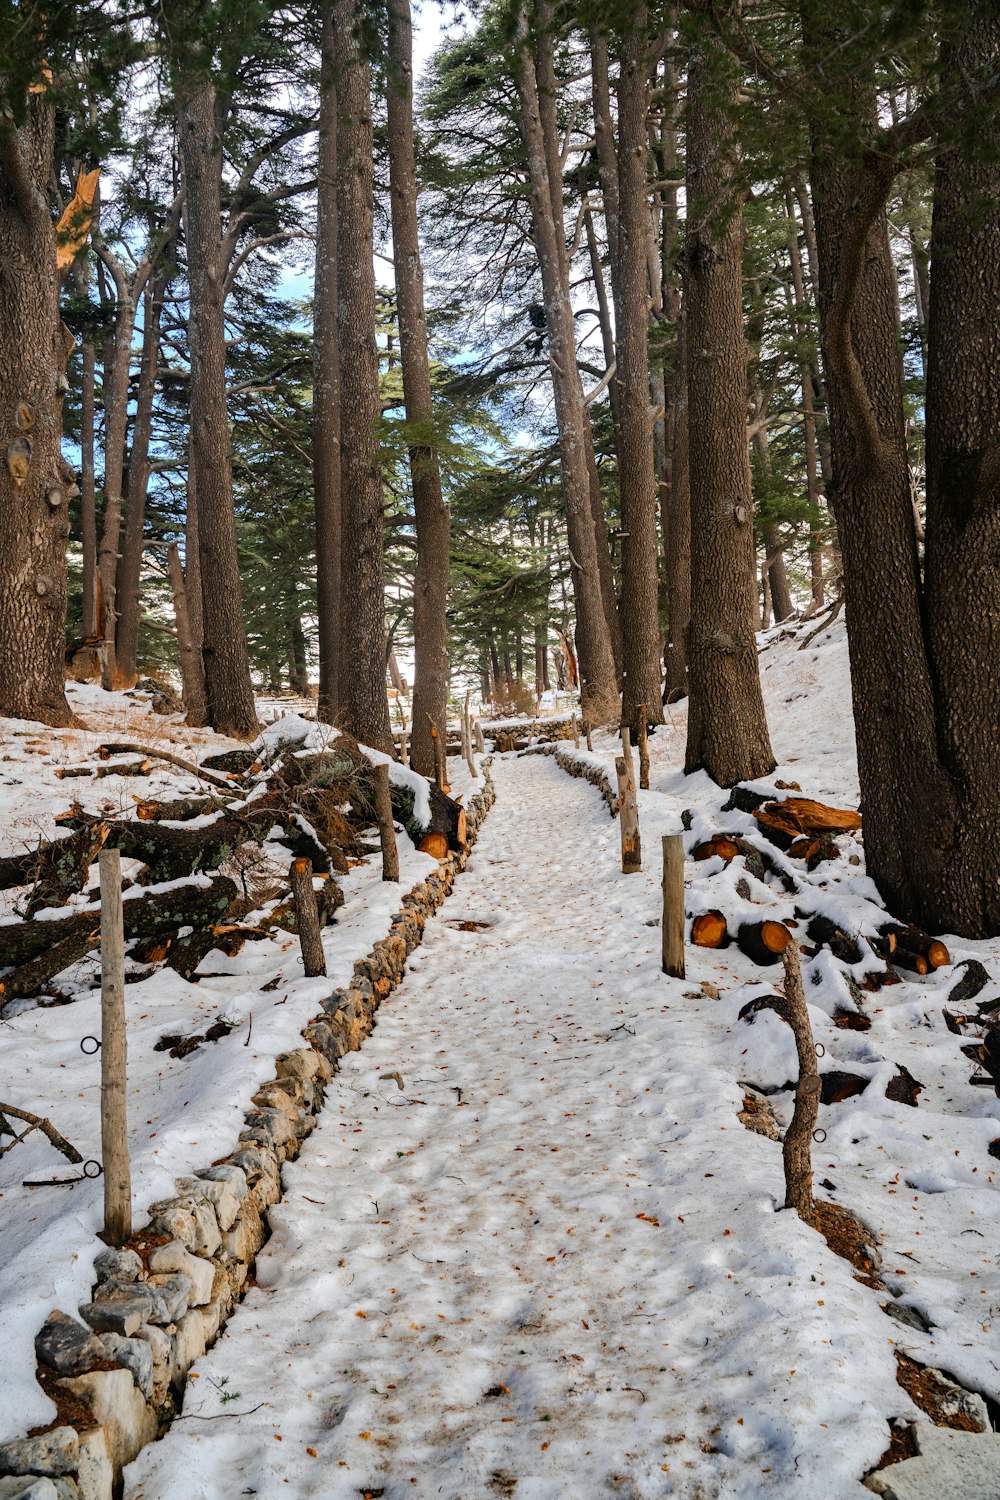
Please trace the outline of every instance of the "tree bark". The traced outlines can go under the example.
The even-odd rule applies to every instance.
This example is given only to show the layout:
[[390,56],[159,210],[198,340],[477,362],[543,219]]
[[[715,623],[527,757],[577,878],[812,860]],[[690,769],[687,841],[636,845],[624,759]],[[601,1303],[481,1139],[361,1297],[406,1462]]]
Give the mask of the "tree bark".
[[686,298],[681,307],[678,321],[677,368],[674,385],[673,438],[670,460],[670,485],[664,524],[667,586],[668,641],[665,657],[665,684],[666,702],[671,703],[688,696],[688,647],[691,613],[691,501],[689,459],[687,311]]
[[[925,649],[920,573],[904,431],[903,374],[898,342],[897,283],[889,245],[885,203],[898,163],[890,154],[836,151],[824,133],[830,126],[819,113],[812,123],[811,182],[818,259],[820,323],[827,382],[833,484],[828,493],[840,536],[867,868],[888,905],[898,915],[932,926],[941,913],[940,854],[955,837],[953,788],[939,758],[933,684]],[[817,0],[805,0],[802,12],[806,59],[829,55],[844,40]],[[878,129],[876,94],[871,79],[849,81],[850,116],[871,139]]]
[[149,476],[149,449],[159,347],[159,329],[165,280],[162,270],[147,289],[144,301],[143,340],[136,407],[127,472],[125,538],[117,575],[116,594],[119,610],[116,639],[116,654],[118,679],[120,687],[131,688],[136,682],[140,616],[140,587],[146,499]]
[[187,196],[187,251],[190,307],[188,332],[191,369],[191,457],[197,497],[199,550],[202,590],[202,645],[209,721],[214,729],[238,739],[250,739],[258,733],[245,631],[233,496],[226,385],[226,338],[221,230],[222,143],[216,92],[210,80],[194,77],[179,80],[179,131]]
[[621,517],[621,609],[623,677],[622,722],[637,729],[640,705],[645,705],[650,724],[663,722],[659,632],[656,510],[657,488],[653,462],[653,436],[650,403],[648,332],[648,261],[649,219],[647,169],[647,126],[648,95],[646,62],[648,7],[643,3],[634,6],[622,37],[618,97],[618,251],[612,265],[617,334],[617,374],[620,396],[620,444],[618,456]]
[[95,349],[92,336],[86,336],[82,346],[81,402],[81,526],[83,587],[82,621],[82,635],[85,643],[92,641],[97,632],[97,595],[96,590],[97,556],[95,460],[95,401],[96,367]]
[[[60,451],[61,417],[58,387],[68,353],[59,318],[55,236],[48,198],[54,134],[54,108],[43,91],[28,98],[24,123],[15,128],[5,120],[0,131],[0,407],[0,691],[0,714],[62,726],[73,722],[64,690],[67,506]],[[60,500],[50,504],[61,479]]]
[[315,510],[319,665],[318,719],[335,724],[340,706],[341,455],[340,442],[340,374],[337,319],[338,296],[337,242],[337,97],[335,68],[334,7],[328,3],[323,10],[314,309],[314,353],[312,442]]
[[190,619],[188,595],[177,544],[172,542],[168,549],[168,573],[172,589],[183,697],[188,724],[201,727],[206,721],[202,654],[193,641]]
[[373,263],[373,133],[370,68],[361,51],[360,34],[363,19],[360,0],[334,0],[334,39],[337,74],[337,190],[338,338],[340,362],[342,543],[340,689],[345,723],[359,741],[390,754],[392,743],[386,694],[382,477],[379,464],[377,424],[380,418],[379,365],[376,341],[376,293]]
[[[1000,816],[1000,779],[997,774],[1000,716],[995,677],[1000,650],[1000,258],[1000,117],[995,100],[983,110],[965,104],[965,128],[957,144],[938,154],[932,224],[927,409],[926,623],[935,693],[938,748],[955,791],[955,822],[946,844],[937,851],[939,866],[932,890],[924,893],[923,926],[977,936],[1000,934],[1000,854],[991,832]],[[995,72],[1000,58],[1000,20],[993,5],[972,0],[965,37],[941,52],[942,84],[952,88],[960,78],[975,83]]]
[[388,135],[392,231],[402,376],[407,421],[412,433],[408,451],[414,502],[417,550],[413,597],[415,658],[411,766],[426,777],[434,771],[430,721],[446,723],[449,664],[446,615],[450,545],[450,516],[443,500],[440,470],[433,442],[433,411],[417,215],[417,176],[413,132],[412,30],[409,0],[387,0],[389,24]]
[[532,230],[542,280],[554,397],[561,444],[561,480],[567,523],[576,616],[576,647],[580,668],[583,710],[592,723],[616,720],[619,710],[614,660],[601,591],[587,461],[585,425],[587,418],[576,355],[574,318],[566,278],[562,275],[561,216],[554,213],[555,193],[551,183],[539,105],[537,76],[529,42],[530,26],[527,0],[518,7],[514,69],[520,103],[519,125],[527,159],[532,217]]
[[735,183],[733,125],[721,97],[724,86],[731,94],[738,80],[730,58],[707,38],[703,49],[691,53],[688,85],[687,240],[686,249],[692,581],[692,608],[689,647],[689,713],[685,771],[704,769],[721,786],[769,774],[774,766],[761,690],[755,641],[756,591],[750,467],[746,434],[746,350],[742,299],[742,205]]

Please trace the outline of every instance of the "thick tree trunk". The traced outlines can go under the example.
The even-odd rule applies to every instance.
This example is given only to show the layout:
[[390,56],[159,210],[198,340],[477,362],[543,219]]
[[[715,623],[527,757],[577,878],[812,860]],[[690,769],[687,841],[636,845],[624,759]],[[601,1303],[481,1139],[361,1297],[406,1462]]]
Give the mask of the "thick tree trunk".
[[[822,501],[814,385],[818,383],[818,372],[812,359],[803,359],[801,363],[802,417],[807,494],[810,506],[814,513],[820,510]],[[795,331],[800,339],[812,322],[811,310],[806,297],[802,260],[798,239],[799,229],[793,193],[789,190],[786,200]],[[817,607],[824,602],[824,577],[822,547],[822,524],[814,519],[810,524],[809,548],[812,604]]]
[[[898,344],[897,283],[890,250],[884,206],[896,165],[888,155],[849,156],[826,140],[824,119],[813,122],[811,172],[819,277],[819,311],[826,372],[834,485],[828,491],[841,542],[867,869],[895,914],[922,922],[932,892],[939,891],[938,854],[952,842],[954,812],[953,791],[939,758],[933,684],[925,654],[920,575],[905,442],[901,359]],[[802,6],[807,58],[825,56],[842,41],[816,0]],[[875,89],[866,83],[854,83],[850,114],[873,136],[877,128]]]
[[[956,793],[956,822],[947,844],[939,850],[940,870],[915,919],[928,927],[982,937],[1000,933],[1000,853],[994,833],[1000,813],[1000,778],[997,773],[1000,719],[995,670],[1000,654],[1000,184],[1000,121],[995,100],[982,111],[966,105],[966,134],[954,148],[941,153],[937,160],[932,227],[927,412],[926,622],[936,699],[938,745]],[[960,78],[977,83],[1000,63],[1000,19],[993,4],[972,0],[966,33],[959,46],[947,48],[942,57],[943,84],[953,87]]]
[[191,371],[191,456],[197,496],[202,595],[202,643],[209,719],[214,729],[240,739],[251,739],[258,731],[245,632],[233,496],[226,385],[226,338],[221,233],[222,144],[215,89],[210,81],[197,79],[180,84],[179,131],[187,196],[187,252],[190,295],[189,340]]
[[60,725],[73,722],[64,690],[66,587],[67,487],[60,464],[61,415],[58,389],[68,353],[59,317],[55,237],[47,193],[52,167],[54,109],[42,92],[27,100],[25,122],[15,129],[5,121],[0,132],[0,408],[0,674],[0,714]]
[[685,299],[678,321],[677,360],[672,430],[673,438],[670,460],[670,486],[664,526],[665,538],[668,618],[668,641],[665,656],[665,689],[667,702],[676,702],[688,694],[688,647],[691,611],[691,502],[689,460],[687,311]]
[[342,536],[340,689],[345,723],[359,741],[390,754],[392,743],[386,695],[382,478],[379,465],[377,425],[380,416],[379,365],[376,341],[376,293],[373,263],[373,134],[370,69],[359,48],[363,16],[360,0],[334,0],[334,32],[337,73],[338,243]]
[[147,290],[144,301],[143,340],[136,407],[128,464],[125,533],[122,554],[118,569],[116,591],[119,612],[116,640],[116,654],[119,686],[132,688],[136,682],[140,615],[140,587],[146,499],[149,476],[149,449],[159,347],[159,329],[164,282],[161,272]]
[[96,362],[93,338],[88,335],[82,347],[81,402],[81,521],[83,602],[82,607],[82,635],[85,643],[93,640],[97,630],[97,554],[95,452],[95,406]]
[[450,544],[450,518],[444,502],[437,453],[429,441],[433,434],[433,412],[417,216],[417,177],[413,132],[412,31],[409,0],[387,0],[389,23],[388,136],[392,230],[402,375],[407,422],[424,440],[410,440],[409,458],[416,524],[417,556],[413,598],[415,658],[411,766],[428,777],[434,770],[430,721],[445,725],[447,715],[448,653],[446,613]]
[[117,589],[123,505],[122,493],[127,432],[132,339],[136,316],[136,300],[116,276],[118,303],[113,334],[105,345],[103,363],[104,445],[104,503],[98,563],[103,614],[103,637],[99,648],[102,686],[107,692],[121,686],[116,657],[116,642],[118,618]]
[[721,97],[720,76],[729,69],[731,89],[737,81],[728,57],[718,50],[692,52],[688,80],[687,245],[688,408],[691,498],[692,607],[689,646],[689,714],[685,769],[689,772],[702,768],[721,786],[768,774],[774,765],[763,704],[756,651],[755,564],[750,468],[746,435],[746,352],[742,298],[742,206],[735,187],[733,125]]
[[327,3],[323,15],[314,307],[314,364],[312,441],[316,537],[319,674],[318,719],[335,724],[340,705],[341,452],[340,447],[340,374],[337,317],[338,291],[337,248],[337,101],[334,48],[334,7]]
[[573,310],[561,268],[565,249],[562,245],[561,218],[554,213],[555,193],[549,179],[546,145],[540,115],[536,72],[529,46],[529,16],[526,2],[518,9],[515,73],[521,107],[519,121],[529,172],[533,235],[542,280],[555,405],[561,444],[561,479],[566,516],[576,614],[576,646],[580,667],[583,710],[589,721],[596,724],[617,719],[619,708],[614,661],[602,597],[589,483],[586,446],[587,416],[577,362]]
[[663,722],[658,607],[657,534],[656,522],[657,490],[653,464],[653,437],[650,404],[648,337],[648,251],[649,229],[646,122],[648,103],[646,58],[648,9],[644,2],[632,8],[629,26],[623,35],[618,90],[618,252],[612,266],[617,333],[617,376],[620,394],[620,445],[618,457],[621,514],[622,642],[623,684],[622,723],[637,731],[640,706],[645,705],[649,724]]
[[172,589],[183,699],[189,725],[200,726],[206,722],[204,679],[202,656],[193,639],[191,626],[188,595],[177,544],[172,542],[168,549],[168,573]]

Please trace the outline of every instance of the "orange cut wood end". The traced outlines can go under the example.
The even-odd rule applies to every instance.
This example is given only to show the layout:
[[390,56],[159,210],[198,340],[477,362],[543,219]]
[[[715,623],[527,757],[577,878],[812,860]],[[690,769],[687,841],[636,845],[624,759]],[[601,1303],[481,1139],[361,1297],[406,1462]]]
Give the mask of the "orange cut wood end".
[[444,833],[436,832],[429,832],[419,845],[419,851],[426,853],[439,860],[444,859],[448,853],[448,839]]

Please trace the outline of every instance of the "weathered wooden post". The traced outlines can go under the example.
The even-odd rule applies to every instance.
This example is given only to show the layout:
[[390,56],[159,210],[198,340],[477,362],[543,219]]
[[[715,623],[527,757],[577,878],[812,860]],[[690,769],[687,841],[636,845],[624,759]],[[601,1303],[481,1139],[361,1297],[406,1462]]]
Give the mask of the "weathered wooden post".
[[470,704],[471,690],[467,690],[463,714],[463,735],[466,760],[470,773],[474,779],[478,779],[478,771],[475,764],[472,749],[472,728]]
[[400,730],[400,764],[407,765],[408,741],[408,735],[405,726]]
[[647,710],[646,705],[642,704],[639,709],[638,742],[640,773],[639,785],[641,789],[649,789],[650,779],[650,764],[648,748],[647,717]]
[[434,750],[435,768],[435,776],[437,784],[439,790],[447,794],[449,790],[446,767],[446,750],[443,737],[439,731],[435,722],[428,714]]
[[481,755],[485,753],[485,741],[480,721],[477,719],[473,727],[477,752]]
[[630,767],[624,757],[617,757],[616,762],[618,789],[622,868],[623,873],[632,873],[641,870],[641,851],[636,790]]
[[326,976],[326,966],[314,889],[312,861],[307,857],[298,857],[291,862],[289,875],[296,915],[296,924],[299,937],[305,976],[310,977]]
[[673,977],[685,978],[684,929],[685,925],[684,872],[684,847],[682,834],[673,834],[662,837],[663,865],[662,888],[663,901],[661,927],[663,972]]
[[580,749],[580,737],[577,716],[574,710],[572,717],[572,731],[575,748]]
[[593,752],[591,724],[590,722],[585,720],[583,724],[586,738],[586,743],[588,751]]
[[382,763],[374,767],[375,808],[382,851],[382,881],[399,881],[399,859],[392,808],[388,766]]
[[628,773],[634,788],[635,784],[635,770],[633,753],[629,728],[623,725],[621,729],[622,749],[622,755],[626,762]]
[[99,856],[101,904],[101,1017],[101,1127],[104,1182],[104,1236],[113,1247],[120,1247],[132,1232],[131,1186],[127,1118],[127,1040],[125,1010],[124,951],[120,850],[102,850]]
[[793,1115],[783,1141],[783,1159],[786,1189],[785,1207],[794,1209],[805,1222],[814,1224],[816,1217],[812,1189],[811,1141],[817,1118],[821,1091],[821,1084],[817,1066],[815,1042],[807,1010],[797,946],[793,940],[781,953],[785,977],[785,997],[788,1002],[789,1020],[795,1040],[799,1071]]

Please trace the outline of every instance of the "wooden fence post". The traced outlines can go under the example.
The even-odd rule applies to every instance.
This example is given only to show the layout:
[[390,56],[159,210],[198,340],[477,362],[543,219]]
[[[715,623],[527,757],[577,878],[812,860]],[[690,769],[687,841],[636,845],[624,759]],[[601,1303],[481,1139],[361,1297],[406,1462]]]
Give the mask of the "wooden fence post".
[[684,847],[682,834],[673,834],[662,837],[663,865],[662,888],[663,899],[661,933],[662,939],[662,970],[671,977],[685,978],[684,929],[685,925],[684,872]]
[[574,744],[575,748],[580,749],[580,740],[578,723],[575,711],[572,716],[572,731]]
[[104,1182],[104,1228],[106,1240],[117,1249],[132,1233],[131,1185],[127,1119],[127,1041],[125,1011],[124,952],[120,850],[102,850],[99,856],[101,903],[101,1017],[101,1127]]
[[811,1143],[819,1108],[821,1084],[817,1066],[815,1043],[806,1003],[797,946],[793,940],[781,953],[785,977],[785,997],[788,1002],[789,1019],[795,1040],[799,1070],[792,1121],[786,1131],[783,1143],[783,1160],[786,1188],[785,1207],[794,1209],[805,1222],[815,1224],[816,1216],[812,1190],[813,1176],[811,1158]]
[[640,773],[639,785],[641,789],[649,790],[650,766],[648,747],[647,716],[647,709],[645,703],[639,708],[638,742]]
[[636,790],[633,776],[624,757],[617,757],[616,762],[618,788],[622,867],[623,873],[633,873],[641,870],[641,851]]
[[[447,780],[445,739],[439,731],[435,722],[428,714],[434,750],[435,768],[435,775],[438,789],[446,794],[450,791]],[[445,726],[445,736],[448,730]]]
[[583,724],[586,740],[587,750],[591,752],[593,751],[591,726],[590,722],[585,720]]
[[313,883],[313,870],[311,858],[299,857],[291,862],[289,874],[296,915],[296,922],[306,977],[326,976],[326,966]]
[[388,765],[382,764],[374,767],[375,807],[382,851],[382,881],[399,881],[399,860],[392,808]]
[[472,749],[472,729],[470,703],[471,690],[467,690],[463,714],[463,732],[466,760],[470,773],[474,779],[478,779],[478,771],[475,764]]
[[473,727],[477,752],[481,755],[485,753],[485,741],[480,721],[477,719]]
[[630,731],[626,725],[621,728],[622,756],[625,760],[629,776],[634,788],[635,784],[635,770]]

